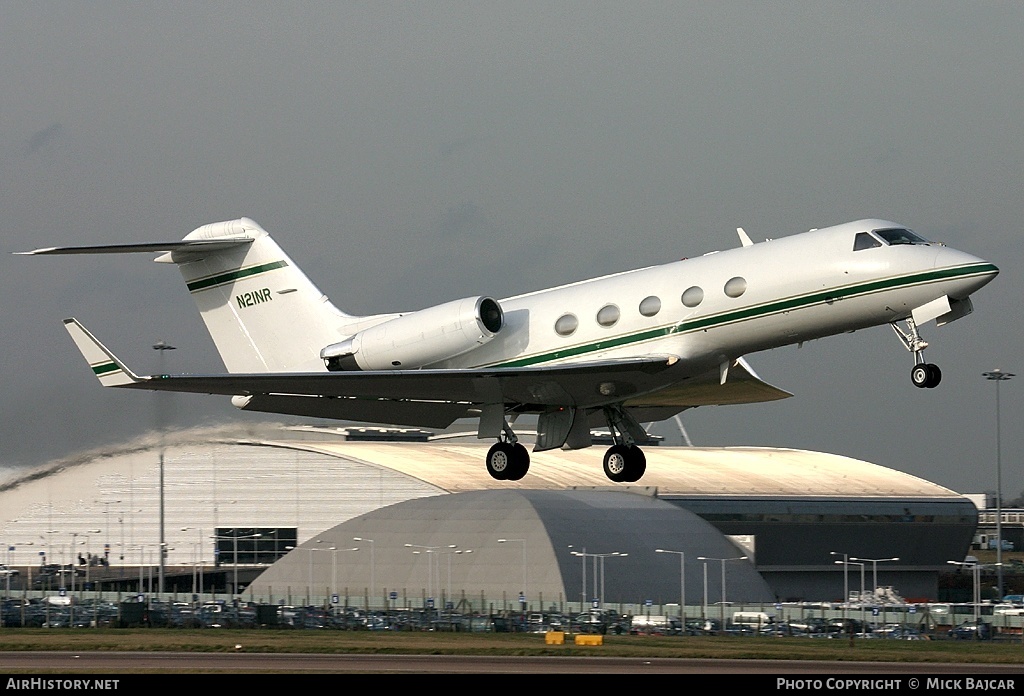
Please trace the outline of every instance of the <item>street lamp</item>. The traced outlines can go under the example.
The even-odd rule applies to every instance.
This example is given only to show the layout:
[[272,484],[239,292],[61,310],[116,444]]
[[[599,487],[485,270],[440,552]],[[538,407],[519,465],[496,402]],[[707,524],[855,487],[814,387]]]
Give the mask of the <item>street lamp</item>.
[[233,540],[233,594],[238,594],[238,539],[259,539],[263,534],[257,533],[246,535],[239,535],[237,527],[232,530],[235,533],[231,535],[214,535],[212,538],[216,540],[229,539]]
[[841,556],[843,557],[844,589],[843,598],[844,618],[845,620],[846,606],[849,600],[848,563],[849,559],[847,553],[840,553],[832,551],[829,555],[836,556]]
[[849,561],[859,561],[872,563],[873,571],[873,596],[877,597],[878,584],[877,571],[877,564],[880,562],[889,562],[900,561],[899,557],[876,559],[858,558],[850,557]]
[[[592,558],[594,566],[593,570],[594,580],[594,595],[600,607],[604,607],[604,559],[608,557],[627,557],[628,553],[619,552],[601,553],[590,553],[573,551],[572,554],[579,556],[584,559],[588,557]],[[598,559],[600,559],[600,575],[598,568]],[[584,592],[585,590],[585,579],[584,581]]]
[[104,560],[109,566],[110,534],[109,505],[113,504],[120,504],[122,500],[115,500],[111,501],[96,501],[104,504],[104,517],[106,526],[106,530],[104,544]]
[[685,552],[663,549],[656,549],[655,553],[663,553],[676,554],[680,556],[680,618],[685,630]]
[[[725,616],[726,594],[726,587],[725,564],[729,561],[736,561],[747,560],[749,557],[745,556],[726,558],[714,558],[699,556],[697,560],[710,561],[720,561],[721,565],[721,629],[725,631]],[[706,577],[706,562],[705,564],[705,579]]]
[[[582,584],[581,587],[581,604],[580,611],[583,612],[585,608],[587,591],[586,593],[586,547],[583,547],[582,552],[570,551],[571,555],[576,555],[581,557]],[[572,549],[574,545],[568,545],[568,549]]]
[[375,545],[374,539],[370,539],[358,537],[353,537],[353,540],[358,541],[364,541],[370,544],[370,591],[372,596],[375,591],[375,551],[374,553]]
[[[160,436],[159,471],[159,537],[160,549],[158,587],[159,595],[164,592],[166,542],[164,529],[165,519],[164,474],[164,431],[163,413],[159,405],[162,401],[158,401],[158,429]],[[159,352],[160,364],[158,373],[163,374],[164,355],[166,351],[177,349],[161,339],[151,347]]]
[[[433,558],[432,554],[439,549],[444,548],[452,549],[457,548],[457,544],[452,544],[445,546],[427,546],[408,543],[403,545],[408,548],[418,549],[422,549],[424,554],[426,554],[428,562],[428,584],[427,591],[429,599],[433,599],[433,578],[434,574],[433,565]],[[417,550],[412,553],[419,554],[422,552]],[[438,577],[438,585],[440,585],[440,580]],[[438,568],[438,576],[441,575]]]
[[451,560],[453,555],[460,555],[473,553],[473,549],[459,549],[451,550],[451,548],[447,551],[443,551],[442,553],[447,556],[447,601],[451,601],[452,595],[451,579],[452,575],[452,567]]
[[527,592],[527,576],[526,553],[526,539],[503,539],[498,539],[498,543],[501,544],[511,542],[518,542],[522,544],[522,594],[525,600]]
[[994,381],[996,386],[996,458],[997,480],[996,505],[996,545],[997,583],[999,598],[1003,598],[1002,544],[1002,528],[1001,524],[1002,510],[1001,475],[1001,430],[999,385],[1003,381],[1007,381],[1016,375],[1012,373],[1005,373],[997,368],[993,371],[982,373],[988,381]]
[[[848,559],[846,563],[850,565],[856,565],[860,566],[860,572],[861,580],[860,587],[859,602],[861,609],[861,623],[863,628],[865,621],[865,569],[867,564],[865,563],[853,561]],[[843,563],[840,561],[835,561],[836,564]]]

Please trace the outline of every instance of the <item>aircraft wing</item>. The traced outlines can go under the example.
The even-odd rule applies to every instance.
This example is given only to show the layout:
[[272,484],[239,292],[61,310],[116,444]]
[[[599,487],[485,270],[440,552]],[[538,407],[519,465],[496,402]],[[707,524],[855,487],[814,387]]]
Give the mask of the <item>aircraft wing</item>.
[[789,394],[763,382],[737,362],[724,386],[719,383],[719,371],[689,376],[676,356],[656,356],[523,368],[429,369],[350,372],[295,373],[238,373],[207,375],[136,375],[74,318],[65,320],[64,325],[103,386],[232,396],[235,405],[246,410],[434,427],[443,427],[486,404],[504,404],[522,412],[538,412],[559,407],[594,408],[613,403],[670,410],[669,416],[687,407],[716,403],[742,403],[783,398]]

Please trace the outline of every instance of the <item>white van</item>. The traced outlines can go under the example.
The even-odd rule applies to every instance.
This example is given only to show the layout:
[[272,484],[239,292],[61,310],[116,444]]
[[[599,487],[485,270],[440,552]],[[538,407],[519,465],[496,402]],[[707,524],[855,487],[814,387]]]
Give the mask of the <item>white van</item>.
[[764,612],[758,612],[736,611],[732,617],[732,624],[737,625],[748,626],[756,628],[762,628],[770,625],[774,623],[774,617]]

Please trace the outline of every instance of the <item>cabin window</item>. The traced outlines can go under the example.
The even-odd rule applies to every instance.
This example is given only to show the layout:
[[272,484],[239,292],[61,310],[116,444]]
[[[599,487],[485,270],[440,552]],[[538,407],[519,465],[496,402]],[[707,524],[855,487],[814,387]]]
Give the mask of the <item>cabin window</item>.
[[655,296],[649,296],[642,301],[639,306],[639,310],[640,314],[646,317],[651,317],[657,315],[661,308],[661,299]]
[[576,316],[572,314],[564,314],[555,322],[555,330],[558,335],[563,336],[569,336],[573,334],[578,327],[578,320]]
[[697,286],[692,286],[685,291],[682,295],[682,303],[688,307],[696,307],[703,301],[704,295],[703,289]]
[[604,327],[610,327],[616,324],[620,316],[620,311],[617,306],[610,304],[601,308],[597,314],[597,322]]
[[877,238],[866,232],[856,234],[854,246],[854,251],[858,251],[864,249],[881,247],[882,243]]
[[931,243],[907,229],[901,228],[886,229],[874,230],[874,233],[880,237],[890,245],[911,244],[917,244],[926,245]]
[[747,281],[741,277],[735,277],[727,281],[724,287],[724,291],[726,295],[732,298],[737,298],[744,294],[747,288]]

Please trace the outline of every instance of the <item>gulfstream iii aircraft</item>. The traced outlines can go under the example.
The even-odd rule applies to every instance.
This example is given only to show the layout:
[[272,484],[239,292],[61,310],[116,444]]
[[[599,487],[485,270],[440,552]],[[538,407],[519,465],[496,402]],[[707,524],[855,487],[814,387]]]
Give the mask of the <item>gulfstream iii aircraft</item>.
[[497,480],[519,480],[528,472],[530,457],[511,426],[520,414],[538,415],[535,451],[591,446],[591,428],[607,425],[615,442],[604,455],[604,472],[614,482],[634,482],[644,474],[647,460],[638,445],[648,437],[641,423],[665,420],[691,407],[771,401],[792,395],[761,380],[744,361],[746,354],[887,323],[915,358],[910,378],[917,387],[934,388],[941,379],[939,368],[925,361],[919,326],[934,319],[941,326],[972,312],[970,296],[998,275],[996,266],[975,256],[926,240],[897,223],[870,218],[754,244],[739,227],[740,247],[502,299],[476,295],[412,312],[353,317],[336,308],[256,222],[245,218],[201,226],[178,242],[36,249],[25,254],[163,252],[155,261],[177,265],[226,366],[227,375],[136,375],[74,318],[65,320],[66,328],[103,386],[227,395],[242,410],[443,429],[460,418],[478,418],[478,438],[497,440],[486,456],[487,471]]

